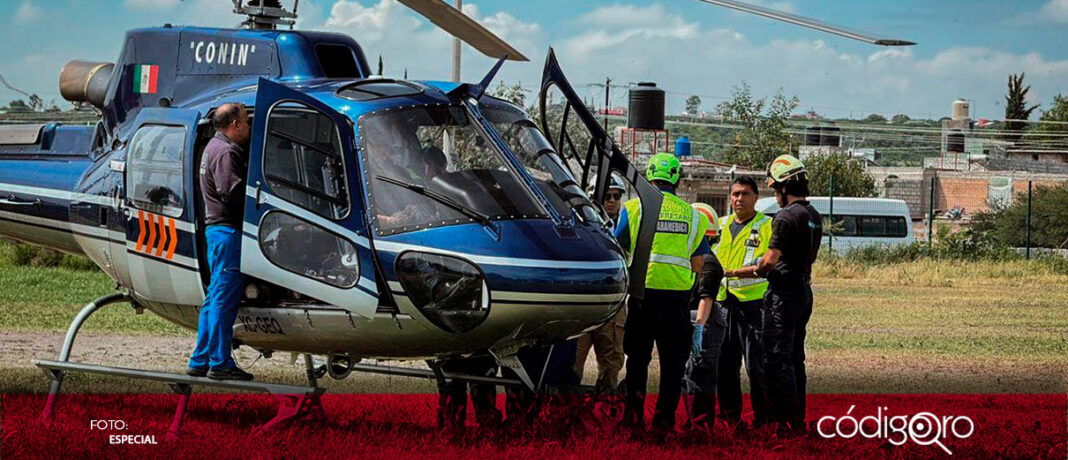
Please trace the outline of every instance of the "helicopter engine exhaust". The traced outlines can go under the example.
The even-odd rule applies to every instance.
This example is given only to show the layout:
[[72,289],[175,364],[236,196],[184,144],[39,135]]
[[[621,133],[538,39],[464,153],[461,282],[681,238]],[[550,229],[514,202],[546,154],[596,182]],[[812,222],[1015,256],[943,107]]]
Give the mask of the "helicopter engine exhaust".
[[329,376],[335,379],[340,380],[344,379],[351,373],[354,360],[350,357],[346,355],[335,354],[329,356],[327,364],[327,371]]
[[60,94],[66,100],[72,102],[87,102],[98,108],[103,108],[109,82],[114,69],[114,63],[73,60],[65,65],[61,71],[60,78]]

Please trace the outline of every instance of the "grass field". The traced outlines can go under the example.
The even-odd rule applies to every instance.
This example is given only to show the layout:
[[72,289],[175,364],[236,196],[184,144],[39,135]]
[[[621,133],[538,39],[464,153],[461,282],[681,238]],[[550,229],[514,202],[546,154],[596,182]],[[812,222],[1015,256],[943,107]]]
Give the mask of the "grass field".
[[[1068,387],[1068,276],[1042,263],[1025,261],[1004,263],[931,261],[879,266],[866,266],[837,259],[818,263],[815,278],[815,304],[807,344],[810,392],[827,393],[972,392],[991,393],[1066,393]],[[36,392],[45,389],[44,377],[28,363],[33,358],[52,359],[70,320],[87,301],[112,291],[113,282],[97,271],[5,265],[0,267],[0,338],[38,347],[0,355],[0,392]],[[136,315],[121,305],[107,308],[89,321],[83,330],[97,336],[86,336],[77,347],[89,347],[112,364],[122,365],[126,359],[150,360],[153,367],[180,370],[194,335],[150,314]],[[427,380],[362,376],[327,384],[331,392],[432,392],[435,387]],[[115,384],[114,380],[81,376],[71,379],[71,391],[160,391],[158,384]],[[260,376],[297,383],[303,374],[298,364],[290,364],[288,357],[279,357],[257,364]],[[594,373],[592,358],[587,371],[587,382]],[[32,343],[51,343],[51,350]],[[252,360],[252,353],[242,354],[243,359]],[[152,348],[143,353],[137,347]]]

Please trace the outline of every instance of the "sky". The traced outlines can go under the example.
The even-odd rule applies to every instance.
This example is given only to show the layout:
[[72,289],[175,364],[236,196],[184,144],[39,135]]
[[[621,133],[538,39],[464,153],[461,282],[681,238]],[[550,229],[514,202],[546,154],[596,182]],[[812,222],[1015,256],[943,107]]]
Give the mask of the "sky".
[[[691,0],[630,1],[626,0],[466,0],[463,11],[519,49],[531,62],[508,62],[497,79],[536,92],[547,50],[553,47],[568,78],[582,96],[603,102],[603,89],[589,85],[610,78],[619,85],[652,80],[668,92],[668,113],[681,113],[687,95],[700,95],[703,109],[710,111],[744,81],[757,97],[781,93],[800,98],[799,112],[813,110],[825,116],[861,118],[871,113],[928,118],[947,116],[955,98],[970,99],[974,118],[1002,119],[1008,74],[1025,72],[1032,102],[1047,106],[1054,96],[1068,90],[1068,0],[904,0],[882,1],[838,0],[748,0],[755,3],[863,31],[919,42],[908,49],[879,47]],[[0,0],[0,72],[12,86],[62,104],[58,91],[58,72],[69,59],[114,61],[118,57],[125,30],[164,24],[233,27],[242,19],[232,13],[231,0]],[[382,55],[385,76],[400,78],[406,70],[411,79],[446,80],[451,75],[450,37],[395,0],[300,0],[297,29],[334,31],[354,36],[372,64]],[[465,81],[478,81],[494,62],[465,45],[462,74]],[[0,104],[24,96],[0,85]],[[626,105],[626,90],[616,88],[612,104]]]

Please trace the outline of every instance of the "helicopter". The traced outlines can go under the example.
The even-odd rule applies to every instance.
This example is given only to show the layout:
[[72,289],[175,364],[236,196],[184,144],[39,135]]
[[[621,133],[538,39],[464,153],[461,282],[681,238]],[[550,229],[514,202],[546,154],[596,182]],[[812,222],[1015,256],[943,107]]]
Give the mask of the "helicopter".
[[[70,126],[57,123],[0,126],[0,236],[89,258],[116,283],[119,293],[93,301],[72,321],[58,362],[38,362],[54,380],[46,415],[65,372],[81,370],[190,383],[198,379],[65,364],[83,321],[104,305],[125,302],[195,331],[208,280],[203,203],[199,189],[200,155],[213,134],[213,112],[226,102],[245,105],[252,120],[240,268],[248,281],[234,328],[234,346],[248,346],[267,356],[279,351],[305,355],[310,381],[325,373],[344,379],[352,370],[422,376],[431,374],[359,365],[360,360],[439,360],[488,352],[503,366],[514,369],[525,387],[537,387],[515,354],[524,347],[575,336],[612,318],[628,296],[641,297],[662,195],[623,154],[569,83],[550,47],[538,99],[540,124],[515,105],[485,93],[505,60],[527,60],[518,51],[454,8],[438,0],[401,1],[487,56],[499,59],[479,83],[387,79],[373,75],[360,45],[348,35],[279,28],[293,25],[296,14],[274,0],[234,0],[234,11],[246,19],[237,30],[167,25],[129,31],[116,63],[70,61],[59,76],[63,98],[95,107],[101,115],[95,126]],[[627,255],[614,240],[602,202],[611,176],[623,178],[643,207],[635,251]],[[547,116],[554,104],[546,96],[550,91],[564,95],[562,120]],[[313,370],[311,355],[327,355],[327,364]],[[738,9],[740,2],[702,0]],[[806,18],[776,18],[804,25]],[[480,378],[499,385],[517,382]],[[774,18],[777,12],[748,11]],[[477,376],[449,375],[477,382]]]
[[[524,346],[579,334],[611,318],[623,305],[625,295],[641,295],[646,262],[629,266],[600,209],[585,193],[589,183],[604,188],[610,171],[629,179],[646,207],[643,229],[654,228],[660,195],[612,144],[564,78],[553,55],[546,61],[546,82],[570,92],[572,108],[594,133],[581,171],[563,159],[524,109],[484,93],[508,56],[524,57],[476,23],[461,24],[463,35],[485,37],[479,48],[500,59],[480,83],[395,80],[373,76],[359,43],[342,34],[279,29],[296,17],[275,2],[235,2],[235,10],[248,18],[241,30],[166,26],[129,31],[117,63],[71,61],[62,72],[60,86],[64,98],[96,106],[102,117],[93,127],[55,124],[0,126],[0,236],[89,258],[114,280],[122,297],[107,300],[129,302],[184,328],[195,330],[208,281],[199,164],[202,151],[213,135],[212,114],[223,103],[244,104],[252,117],[240,268],[248,280],[234,328],[234,343],[270,355],[276,351],[328,356],[332,376],[343,378],[360,359],[434,360],[489,351],[504,364],[515,367],[528,387],[534,383],[513,355]],[[653,232],[649,230],[634,258],[643,261]]]

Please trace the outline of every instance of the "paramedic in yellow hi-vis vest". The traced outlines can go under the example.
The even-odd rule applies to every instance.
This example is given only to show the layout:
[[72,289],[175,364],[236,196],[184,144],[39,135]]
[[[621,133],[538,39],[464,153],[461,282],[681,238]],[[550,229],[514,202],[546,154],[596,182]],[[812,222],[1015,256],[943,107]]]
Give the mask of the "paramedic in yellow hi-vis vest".
[[715,252],[726,274],[724,285],[720,287],[717,299],[727,311],[728,330],[719,357],[717,389],[721,415],[726,422],[736,428],[744,428],[741,418],[743,405],[740,371],[744,360],[750,385],[750,401],[754,415],[754,427],[762,426],[768,422],[769,406],[762,362],[762,326],[763,298],[769,284],[765,278],[743,278],[731,277],[731,271],[753,266],[767,250],[772,232],[772,219],[754,209],[759,195],[756,181],[751,177],[739,176],[731,184],[729,197],[733,213],[721,219],[721,237]]
[[[644,400],[652,351],[655,342],[659,354],[660,366],[659,395],[652,421],[653,435],[660,440],[673,432],[686,362],[689,357],[693,332],[690,320],[689,301],[696,274],[701,272],[705,255],[711,252],[704,235],[710,224],[707,217],[676,196],[675,190],[681,176],[681,164],[673,154],[661,153],[651,157],[646,178],[663,192],[663,201],[651,249],[643,299],[630,298],[624,332],[624,351],[627,356],[625,381],[627,390],[623,424],[639,433],[644,427]],[[626,202],[620,215],[615,234],[621,246],[630,254],[634,252],[641,215],[641,204],[636,199]]]

